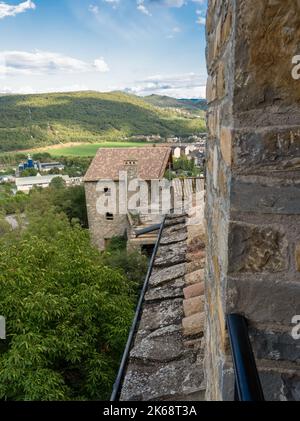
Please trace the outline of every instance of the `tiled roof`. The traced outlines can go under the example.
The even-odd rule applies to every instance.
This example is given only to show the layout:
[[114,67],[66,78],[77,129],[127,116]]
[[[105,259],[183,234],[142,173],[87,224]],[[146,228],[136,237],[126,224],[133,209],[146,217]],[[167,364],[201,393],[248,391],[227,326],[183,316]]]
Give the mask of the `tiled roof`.
[[144,180],[160,179],[163,178],[166,169],[171,156],[171,148],[167,147],[151,147],[127,148],[103,148],[99,149],[84,178],[85,182],[97,181],[103,179],[118,180],[120,171],[125,170],[125,161],[137,161],[138,177]]

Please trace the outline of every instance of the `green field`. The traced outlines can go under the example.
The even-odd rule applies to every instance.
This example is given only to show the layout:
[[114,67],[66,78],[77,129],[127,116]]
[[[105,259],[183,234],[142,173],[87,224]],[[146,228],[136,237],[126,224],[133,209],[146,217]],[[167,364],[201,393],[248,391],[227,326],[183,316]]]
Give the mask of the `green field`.
[[94,156],[99,148],[116,148],[123,147],[121,148],[136,147],[140,147],[151,146],[151,144],[142,142],[102,142],[104,143],[86,144],[79,145],[60,148],[48,148],[43,149],[43,152],[47,152],[51,154],[51,155],[55,157],[66,156],[70,156],[89,157]]

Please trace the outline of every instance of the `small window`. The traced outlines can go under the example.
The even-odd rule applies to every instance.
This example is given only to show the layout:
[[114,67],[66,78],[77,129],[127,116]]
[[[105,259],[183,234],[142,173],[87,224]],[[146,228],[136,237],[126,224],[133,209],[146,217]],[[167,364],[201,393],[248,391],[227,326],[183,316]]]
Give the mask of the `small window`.
[[129,166],[133,166],[137,165],[137,161],[135,160],[126,160],[125,163],[125,165]]
[[109,188],[104,188],[105,197],[106,196],[111,196],[111,189]]
[[112,221],[113,219],[114,221],[114,215],[111,213],[106,213],[106,220]]

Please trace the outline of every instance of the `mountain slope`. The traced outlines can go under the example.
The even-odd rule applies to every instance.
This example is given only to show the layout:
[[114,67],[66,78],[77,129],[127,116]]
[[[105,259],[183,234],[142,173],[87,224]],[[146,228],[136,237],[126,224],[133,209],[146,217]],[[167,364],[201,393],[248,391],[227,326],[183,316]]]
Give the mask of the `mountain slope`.
[[165,108],[172,108],[183,109],[189,111],[199,112],[202,111],[206,111],[207,107],[207,101],[204,99],[178,99],[166,96],[155,95],[151,95],[143,98],[148,103],[158,107]]
[[0,151],[9,151],[69,142],[93,142],[121,140],[132,136],[153,135],[159,134],[164,137],[175,135],[186,136],[205,131],[205,122],[203,116],[203,112],[182,114],[176,110],[155,107],[139,97],[118,92],[107,93],[89,92],[46,94],[34,95],[16,95],[0,97]]

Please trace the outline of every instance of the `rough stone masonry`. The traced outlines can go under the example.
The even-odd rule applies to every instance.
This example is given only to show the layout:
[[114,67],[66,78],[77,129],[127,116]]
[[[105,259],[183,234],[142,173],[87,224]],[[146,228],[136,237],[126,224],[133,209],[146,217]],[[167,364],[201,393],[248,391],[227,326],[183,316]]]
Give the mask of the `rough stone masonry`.
[[296,0],[210,0],[207,21],[207,59],[208,73],[207,96],[209,104],[208,118],[209,136],[207,150],[207,192],[206,213],[207,235],[206,300],[206,355],[205,360],[208,400],[229,400],[233,398],[233,373],[225,324],[225,314],[231,312],[243,314],[249,319],[253,345],[265,394],[267,400],[300,400],[300,341],[292,338],[292,318],[300,313],[300,81],[293,77],[293,57],[300,54],[300,2]]
[[205,393],[203,358],[204,343],[203,339],[204,323],[204,280],[205,248],[203,224],[195,225],[189,225],[190,218],[186,215],[178,216],[174,215],[167,218],[154,264],[143,306],[141,318],[127,368],[120,399],[124,401],[150,400],[165,401],[178,401],[203,400]]

